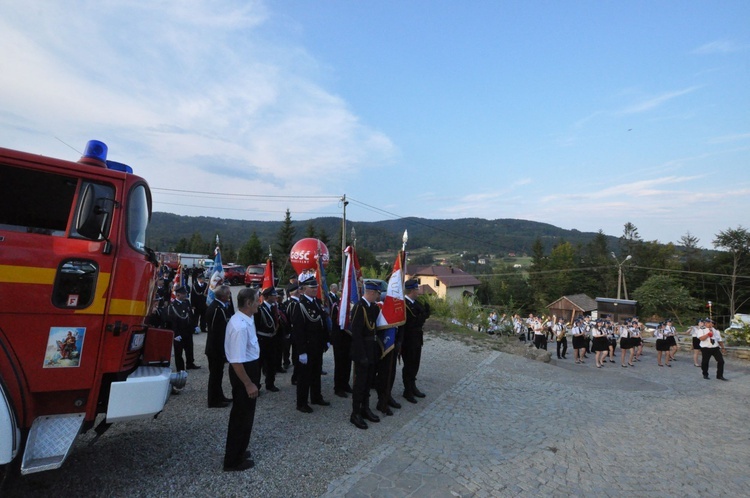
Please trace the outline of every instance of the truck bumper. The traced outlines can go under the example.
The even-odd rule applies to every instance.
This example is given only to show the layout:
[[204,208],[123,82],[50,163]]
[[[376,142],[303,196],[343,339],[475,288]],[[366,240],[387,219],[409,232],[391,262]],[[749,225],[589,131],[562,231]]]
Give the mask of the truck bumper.
[[171,371],[169,367],[147,366],[140,366],[124,381],[111,383],[111,385],[106,417],[108,423],[155,416],[162,411],[170,393],[170,385]]

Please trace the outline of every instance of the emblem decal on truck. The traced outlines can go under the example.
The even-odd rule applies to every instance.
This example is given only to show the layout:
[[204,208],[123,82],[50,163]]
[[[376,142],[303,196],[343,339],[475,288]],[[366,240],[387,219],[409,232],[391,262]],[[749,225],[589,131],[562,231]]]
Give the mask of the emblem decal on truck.
[[51,327],[46,347],[43,368],[51,368],[79,367],[85,335],[86,327]]

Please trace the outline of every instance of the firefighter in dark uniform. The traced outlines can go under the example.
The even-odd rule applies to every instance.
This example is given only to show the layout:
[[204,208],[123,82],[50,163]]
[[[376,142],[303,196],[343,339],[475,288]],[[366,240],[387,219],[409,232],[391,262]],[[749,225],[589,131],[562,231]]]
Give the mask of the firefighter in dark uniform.
[[348,303],[342,304],[336,292],[338,288],[336,284],[332,284],[329,296],[331,303],[331,313],[332,321],[331,340],[333,348],[334,362],[334,392],[336,396],[344,398],[348,397],[347,393],[351,393],[352,389],[350,385],[351,369],[351,332],[340,328],[339,323],[340,306],[348,306]]
[[[192,309],[187,299],[187,290],[184,286],[180,286],[175,289],[175,299],[167,308],[164,318],[166,324],[174,333],[174,344],[175,366],[178,371],[189,369],[197,369],[201,367],[195,364],[193,347],[194,321],[194,317]],[[182,356],[183,350],[185,353],[185,361]]]
[[352,413],[350,417],[350,422],[360,429],[368,429],[365,419],[374,422],[379,422],[380,418],[370,410],[369,405],[370,387],[374,380],[377,363],[380,353],[380,348],[376,340],[376,323],[379,312],[379,308],[376,303],[379,297],[380,287],[378,283],[369,281],[365,283],[364,295],[354,306],[351,311],[351,357],[354,364],[354,371]]
[[297,386],[297,410],[308,414],[313,411],[308,403],[324,406],[329,406],[330,402],[323,399],[321,391],[321,382],[323,355],[328,341],[328,332],[326,326],[326,316],[315,296],[318,289],[318,283],[313,274],[302,274],[299,279],[299,284],[304,293],[299,299],[299,304],[292,307],[292,313],[290,319],[292,328],[291,332],[294,354],[297,360],[295,371]]
[[275,384],[276,372],[279,361],[277,356],[279,355],[277,334],[279,333],[279,325],[278,318],[275,307],[278,295],[275,287],[268,287],[261,292],[263,300],[254,317],[260,352],[260,360],[262,371],[265,376],[265,385],[267,390],[271,392],[277,392],[280,390]]
[[417,300],[419,285],[417,280],[411,279],[405,283],[406,316],[406,322],[403,326],[401,353],[403,362],[402,376],[404,387],[403,398],[412,403],[417,403],[416,397],[422,398],[426,395],[416,387],[416,379],[420,364],[423,341],[423,326],[430,314],[429,306],[421,303]]
[[205,352],[208,360],[209,375],[208,382],[208,408],[220,408],[228,406],[231,399],[226,397],[223,392],[222,383],[225,366],[227,362],[225,351],[225,339],[227,323],[233,314],[232,310],[229,306],[231,299],[231,289],[225,285],[221,285],[214,292],[215,298],[206,310],[207,333]]
[[158,308],[162,308],[168,306],[170,299],[170,291],[169,287],[166,283],[164,278],[159,278],[157,281],[157,285],[155,289],[155,293],[154,300],[158,303]]
[[204,275],[201,273],[196,276],[190,296],[192,306],[196,316],[196,321],[195,326],[199,325],[201,333],[207,331],[206,317],[208,284],[205,281]]

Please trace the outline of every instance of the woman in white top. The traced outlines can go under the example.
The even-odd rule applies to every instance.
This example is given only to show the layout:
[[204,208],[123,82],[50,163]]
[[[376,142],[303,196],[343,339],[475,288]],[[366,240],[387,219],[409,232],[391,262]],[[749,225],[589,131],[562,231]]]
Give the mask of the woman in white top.
[[591,330],[593,342],[592,343],[592,348],[595,353],[595,359],[597,368],[601,368],[606,359],[608,351],[608,342],[606,334],[603,328],[603,324],[600,320],[596,320]]
[[633,361],[634,350],[632,341],[630,337],[630,320],[628,318],[623,325],[618,325],[619,329],[621,353],[621,367],[628,367],[625,363],[625,356],[627,350],[629,353],[628,366],[634,366]]

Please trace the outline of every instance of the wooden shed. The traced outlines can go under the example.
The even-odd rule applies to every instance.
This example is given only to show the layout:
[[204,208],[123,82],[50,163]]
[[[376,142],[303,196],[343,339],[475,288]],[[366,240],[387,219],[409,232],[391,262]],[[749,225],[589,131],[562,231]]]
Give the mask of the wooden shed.
[[600,318],[610,318],[613,322],[622,323],[625,319],[637,316],[637,301],[631,300],[598,297],[596,297],[597,309],[597,316]]
[[549,312],[549,316],[555,315],[559,318],[562,317],[568,323],[572,323],[573,318],[577,316],[590,314],[597,310],[597,301],[584,294],[574,294],[576,295],[564,296],[555,301],[547,306]]

